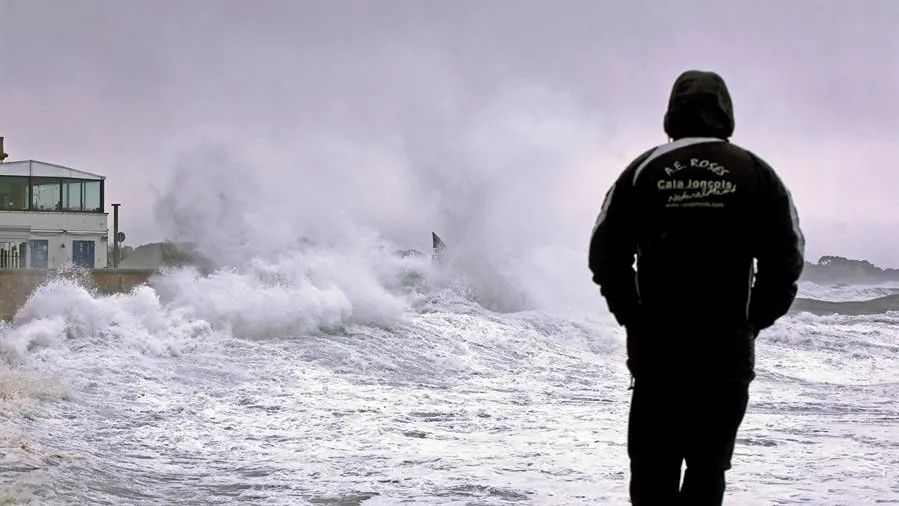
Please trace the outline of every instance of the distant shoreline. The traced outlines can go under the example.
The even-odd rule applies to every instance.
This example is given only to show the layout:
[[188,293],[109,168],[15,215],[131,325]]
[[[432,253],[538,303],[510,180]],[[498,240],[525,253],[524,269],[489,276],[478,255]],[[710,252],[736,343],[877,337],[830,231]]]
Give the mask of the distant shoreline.
[[821,284],[834,285],[838,284],[857,285],[876,284],[888,282],[899,282],[899,269],[881,268],[866,260],[859,260],[836,256],[822,256],[816,264],[806,263],[800,280]]

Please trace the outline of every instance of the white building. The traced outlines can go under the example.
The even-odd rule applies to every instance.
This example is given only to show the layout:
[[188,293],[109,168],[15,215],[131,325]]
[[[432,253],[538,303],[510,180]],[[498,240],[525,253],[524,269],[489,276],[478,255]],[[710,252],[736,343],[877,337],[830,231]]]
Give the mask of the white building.
[[108,216],[104,209],[105,177],[57,165],[31,160],[0,163],[0,268],[51,268],[72,264],[89,268],[102,268],[107,266]]

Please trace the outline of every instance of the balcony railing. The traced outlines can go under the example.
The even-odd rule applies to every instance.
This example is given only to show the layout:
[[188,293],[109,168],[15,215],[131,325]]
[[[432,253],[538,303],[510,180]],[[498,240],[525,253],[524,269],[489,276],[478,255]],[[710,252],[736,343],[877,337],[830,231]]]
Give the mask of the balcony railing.
[[16,251],[0,250],[0,269],[9,269],[26,268],[26,257],[18,252]]

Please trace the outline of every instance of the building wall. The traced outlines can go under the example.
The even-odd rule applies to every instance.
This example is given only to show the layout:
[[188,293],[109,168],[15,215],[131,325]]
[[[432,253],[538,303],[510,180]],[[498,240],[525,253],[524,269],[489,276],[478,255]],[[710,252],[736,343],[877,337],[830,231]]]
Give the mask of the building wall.
[[96,268],[105,268],[107,264],[107,255],[109,230],[108,229],[108,213],[80,213],[0,211],[0,241],[4,240],[4,229],[16,234],[22,234],[29,229],[28,240],[48,240],[48,262],[50,267],[61,266],[72,261],[73,241],[78,240],[94,241],[94,264]]

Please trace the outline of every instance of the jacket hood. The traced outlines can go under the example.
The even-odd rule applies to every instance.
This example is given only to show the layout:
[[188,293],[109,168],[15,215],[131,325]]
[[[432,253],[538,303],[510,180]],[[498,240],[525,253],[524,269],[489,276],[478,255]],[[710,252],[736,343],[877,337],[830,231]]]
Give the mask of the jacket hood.
[[721,76],[712,71],[688,70],[680,75],[675,81],[670,95],[668,108],[664,118],[664,129],[667,135],[674,140],[686,137],[714,137],[727,140],[732,136],[735,125],[732,101],[725,82]]

